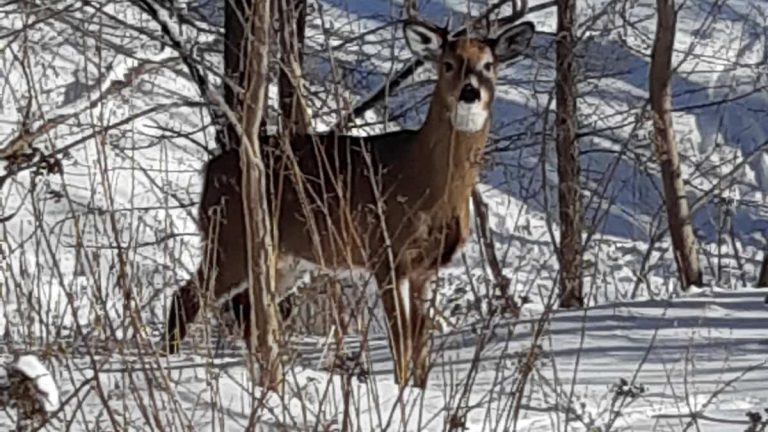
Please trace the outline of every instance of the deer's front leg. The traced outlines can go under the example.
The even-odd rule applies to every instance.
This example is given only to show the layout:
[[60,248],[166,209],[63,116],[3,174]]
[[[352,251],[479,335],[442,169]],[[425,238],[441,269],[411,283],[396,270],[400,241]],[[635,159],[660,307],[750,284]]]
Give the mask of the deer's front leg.
[[409,365],[412,353],[411,307],[410,298],[407,292],[409,288],[409,282],[393,274],[377,275],[377,281],[385,312],[387,318],[390,347],[395,367],[395,381],[402,387],[408,382]]
[[410,310],[412,354],[412,360],[414,372],[414,386],[422,389],[426,387],[430,366],[429,354],[430,348],[430,335],[432,327],[431,323],[427,315],[428,295],[428,289],[429,283],[432,277],[432,273],[421,273],[412,274],[409,278]]

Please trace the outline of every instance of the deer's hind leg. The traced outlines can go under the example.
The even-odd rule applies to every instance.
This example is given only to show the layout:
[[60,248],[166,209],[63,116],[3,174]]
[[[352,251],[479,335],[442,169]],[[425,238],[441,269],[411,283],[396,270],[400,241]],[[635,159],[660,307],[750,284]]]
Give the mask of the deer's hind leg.
[[186,282],[173,296],[166,320],[165,331],[165,340],[168,354],[174,354],[178,352],[181,344],[188,332],[188,327],[196,318],[202,306],[201,301],[209,292],[217,293],[221,291],[224,286],[234,286],[237,276],[230,273],[229,277],[218,271],[211,272],[207,271],[201,266],[193,277]]
[[165,327],[165,337],[164,341],[167,345],[165,349],[168,354],[176,354],[180,349],[181,342],[185,337],[187,333],[187,327],[189,323],[193,322],[200,309],[200,296],[202,291],[200,288],[204,283],[204,278],[201,271],[197,271],[197,275],[190,279],[180,288],[173,295],[167,317]]
[[[249,325],[251,306],[250,299],[247,290],[234,296],[226,303],[222,305],[224,312],[231,313],[234,319],[235,326],[239,328],[246,329]],[[296,301],[294,293],[289,293],[279,300],[278,306],[279,316],[283,322],[287,321],[293,313],[293,309]]]
[[[312,266],[305,261],[289,256],[282,255],[278,260],[275,270],[275,293],[277,300],[278,316],[282,323],[289,319],[292,313],[297,294],[291,290],[301,278],[304,271],[311,270]],[[250,333],[251,305],[250,298],[247,288],[247,279],[241,283],[238,290],[230,295],[222,305],[230,310],[233,314],[237,325],[243,329],[243,337],[250,351]]]

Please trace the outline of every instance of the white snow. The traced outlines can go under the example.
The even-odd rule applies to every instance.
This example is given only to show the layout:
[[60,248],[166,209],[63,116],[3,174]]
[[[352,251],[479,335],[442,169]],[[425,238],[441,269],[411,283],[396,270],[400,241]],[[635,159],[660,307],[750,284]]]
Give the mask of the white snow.
[[58,389],[56,383],[50,373],[35,355],[21,355],[14,363],[10,365],[11,368],[23,374],[27,377],[35,382],[38,392],[40,401],[46,411],[51,412],[58,409],[60,402]]
[[[581,311],[555,311],[548,322],[539,323],[540,310],[519,321],[495,320],[483,337],[476,326],[459,329],[434,338],[434,365],[426,392],[408,387],[403,395],[404,416],[399,405],[385,335],[375,335],[368,341],[369,353],[362,363],[369,376],[350,378],[352,430],[375,430],[388,421],[392,430],[443,431],[449,414],[457,411],[464,415],[467,431],[510,430],[509,410],[519,381],[519,365],[525,362],[532,346],[537,346],[517,429],[533,431],[564,430],[594,430],[614,424],[615,430],[682,430],[688,422],[696,422],[700,430],[743,431],[748,423],[744,414],[749,410],[759,411],[768,405],[768,365],[764,355],[767,326],[763,301],[764,293],[754,289],[712,289],[711,293],[669,300],[648,300],[597,306]],[[251,413],[251,396],[262,397],[249,383],[248,369],[240,353],[221,349],[212,358],[199,351],[171,358],[169,362],[151,357],[141,360],[133,349],[125,355],[94,359],[100,375],[94,377],[94,363],[82,356],[68,359],[79,382],[61,381],[63,395],[77,393],[82,412],[97,412],[104,402],[97,393],[75,390],[80,381],[98,379],[109,395],[108,404],[119,411],[133,431],[146,421],[140,411],[154,404],[161,420],[175,419],[177,409],[196,430],[209,430],[216,425],[232,431],[243,427]],[[303,338],[293,343],[297,359],[288,375],[284,400],[270,393],[258,417],[265,430],[279,430],[278,425],[303,430],[325,424],[339,427],[344,408],[344,387],[340,375],[331,375],[320,368],[334,352],[324,349],[325,339]],[[107,417],[88,416],[77,423],[85,430],[109,426]],[[360,339],[351,337],[345,341],[347,352],[357,352]],[[470,376],[471,360],[479,350],[480,358]],[[468,387],[468,400],[458,397]]]
[[[54,379],[48,369],[43,365],[38,357],[34,355],[27,354],[18,356],[15,360],[3,365],[2,371],[3,375],[0,376],[0,390],[5,391],[8,389],[10,384],[8,374],[13,373],[19,374],[30,380],[34,383],[37,393],[38,400],[47,412],[53,412],[59,408],[60,402],[59,389]],[[2,394],[2,399],[8,400],[12,397],[6,394]]]
[[[215,149],[214,131],[201,95],[174,51],[151,38],[159,27],[130,2],[65,2],[25,15],[15,3],[0,4],[0,150],[25,127],[34,130],[54,118],[58,125],[41,133],[34,147],[61,160],[62,174],[38,175],[22,163],[22,172],[8,176],[6,161],[0,165],[0,235],[10,271],[0,273],[0,352],[53,356],[48,375],[35,357],[21,356],[19,365],[47,392],[46,409],[56,413],[49,430],[244,430],[252,415],[262,430],[343,430],[343,418],[349,418],[348,430],[444,430],[448,429],[551,431],[663,430],[744,431],[750,427],[749,412],[768,417],[766,292],[753,287],[763,255],[768,249],[768,122],[766,4],[758,0],[680,2],[674,85],[675,125],[707,286],[681,294],[666,229],[659,171],[649,140],[650,123],[644,115],[655,2],[579,1],[580,22],[592,18],[579,45],[579,117],[583,192],[586,214],[584,275],[588,307],[578,311],[557,311],[557,175],[553,123],[554,10],[530,15],[538,28],[529,56],[502,70],[493,109],[492,138],[480,188],[488,204],[495,245],[515,302],[525,303],[517,320],[505,312],[475,233],[460,254],[439,275],[430,309],[439,323],[432,347],[433,368],[426,390],[406,388],[399,406],[380,303],[365,274],[344,273],[344,305],[367,304],[362,317],[344,310],[353,323],[344,341],[345,353],[363,357],[341,361],[351,378],[327,370],[336,357],[333,306],[298,289],[303,314],[318,320],[311,329],[291,327],[285,398],[253,389],[241,342],[232,343],[202,319],[179,355],[167,358],[156,355],[169,295],[193,273],[201,257],[196,222],[202,167]],[[399,2],[326,0],[311,4],[304,75],[317,130],[336,124],[338,108],[356,105],[411,60],[398,25],[385,25],[399,16]],[[417,126],[424,118],[435,71],[425,66],[381,105],[359,119],[350,133],[363,134]],[[174,14],[164,15],[217,87],[220,83],[220,4],[203,0],[176,5],[195,25],[179,25]],[[458,26],[467,2],[423,2],[423,15],[442,25],[450,12]],[[13,413],[0,412],[0,429],[13,425]],[[133,309],[138,323],[127,319],[125,309]],[[204,23],[195,10],[214,17]],[[360,327],[371,317],[369,335]]]

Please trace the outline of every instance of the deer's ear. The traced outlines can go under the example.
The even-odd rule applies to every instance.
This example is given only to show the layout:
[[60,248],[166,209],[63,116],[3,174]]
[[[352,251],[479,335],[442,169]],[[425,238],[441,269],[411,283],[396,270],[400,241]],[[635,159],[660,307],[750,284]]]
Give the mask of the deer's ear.
[[406,41],[411,51],[417,56],[429,61],[437,61],[441,56],[446,39],[446,33],[438,28],[416,21],[408,21],[403,26]]
[[503,30],[491,43],[496,61],[501,64],[506,63],[516,58],[526,50],[529,46],[535,31],[534,23],[528,22],[523,22]]

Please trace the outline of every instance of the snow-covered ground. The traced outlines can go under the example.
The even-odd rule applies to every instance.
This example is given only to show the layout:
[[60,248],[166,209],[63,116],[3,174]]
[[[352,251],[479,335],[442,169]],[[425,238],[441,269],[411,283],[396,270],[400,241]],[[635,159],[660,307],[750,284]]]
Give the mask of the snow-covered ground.
[[[675,126],[707,283],[715,287],[680,297],[665,225],[659,175],[641,111],[645,104],[655,1],[579,1],[584,37],[580,45],[580,143],[587,230],[585,272],[589,309],[551,312],[557,275],[556,170],[552,125],[554,9],[530,15],[539,30],[529,56],[502,71],[494,107],[494,128],[482,184],[498,253],[517,299],[527,301],[519,321],[502,314],[488,320],[493,294],[483,254],[474,238],[440,276],[436,306],[445,326],[434,342],[434,368],[426,392],[410,389],[403,395],[408,426],[403,429],[386,341],[378,322],[367,340],[361,380],[350,379],[351,430],[446,430],[449,419],[472,430],[515,430],[550,430],[746,430],[749,411],[766,413],[765,293],[752,288],[763,252],[768,250],[768,69],[768,7],[761,0],[689,0],[680,6],[675,58]],[[169,359],[157,357],[149,346],[137,346],[124,311],[124,286],[138,302],[142,329],[156,343],[168,296],[196,267],[199,254],[194,212],[201,186],[200,169],[215,149],[213,129],[197,88],[175,52],[159,42],[157,25],[130,2],[62,2],[24,12],[17,3],[0,4],[0,150],[13,141],[23,128],[38,134],[33,146],[64,168],[47,176],[22,160],[15,175],[6,161],[0,179],[0,234],[10,255],[10,271],[0,276],[0,323],[7,352],[36,351],[47,360],[61,388],[62,408],[48,428],[82,430],[181,430],[190,423],[200,430],[242,430],[254,410],[241,346],[205,342]],[[362,99],[410,60],[399,27],[391,24],[401,7],[386,0],[328,1],[313,4],[308,26],[305,74],[318,130],[334,123],[338,98]],[[258,420],[265,430],[343,430],[345,398],[341,376],[325,371],[334,350],[325,337],[298,333],[291,335],[296,357],[284,400],[269,396]],[[423,118],[434,72],[424,67],[382,106],[370,111],[354,133],[372,133],[386,128],[415,127]],[[221,67],[217,1],[178,2],[185,16],[195,22],[178,30],[211,72]],[[450,11],[457,26],[468,6],[465,1],[420,3],[422,14],[442,24]],[[380,319],[375,293],[367,293],[376,319]],[[348,351],[358,352],[359,336],[349,336]],[[0,425],[11,424],[11,413],[0,416]]]
[[[551,431],[574,430],[744,431],[748,426],[747,411],[763,412],[768,406],[768,369],[764,293],[754,289],[727,290],[716,289],[673,300],[646,300],[597,306],[580,311],[558,311],[542,323],[537,315],[519,320],[501,320],[488,324],[492,331],[473,326],[441,334],[434,339],[434,365],[426,391],[407,388],[400,396],[392,376],[392,364],[385,337],[372,335],[362,364],[350,370],[348,385],[340,374],[327,374],[325,340],[305,337],[293,343],[296,357],[288,375],[284,398],[252,390],[242,353],[224,349],[178,355],[168,360],[130,350],[120,356],[73,356],[55,360],[65,408],[49,428],[59,430],[70,421],[83,430],[115,430],[103,406],[110,405],[117,423],[128,430],[172,430],[246,430],[254,404],[261,406],[256,415],[260,430],[342,430],[345,405],[349,410],[349,430],[443,431],[451,418],[459,419],[468,431],[495,430]],[[351,337],[344,342],[348,353],[359,352],[359,338]],[[520,369],[529,363],[526,385],[521,389]],[[515,429],[515,406],[521,408]]]

